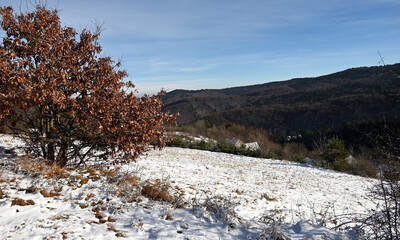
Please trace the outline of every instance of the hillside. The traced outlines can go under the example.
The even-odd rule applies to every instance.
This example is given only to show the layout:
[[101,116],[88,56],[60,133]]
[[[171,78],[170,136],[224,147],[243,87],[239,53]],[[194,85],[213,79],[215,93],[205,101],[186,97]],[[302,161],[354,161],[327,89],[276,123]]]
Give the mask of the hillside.
[[[223,89],[201,90],[197,91],[177,90],[167,93],[163,99],[165,105],[163,110],[169,110],[174,113],[180,112],[179,124],[189,124],[199,120],[207,120],[215,124],[234,123],[250,127],[262,128],[277,131],[295,131],[314,130],[329,127],[333,128],[343,124],[358,121],[375,120],[385,118],[391,118],[400,116],[400,80],[383,66],[354,68],[323,76],[312,78],[300,78],[279,82],[273,82],[264,84]],[[393,72],[400,72],[400,63],[388,66]]]
[[[38,166],[24,156],[22,141],[3,135],[0,139],[0,164],[2,168],[0,175],[0,235],[5,239],[119,239],[231,239],[275,239],[279,236],[272,237],[273,233],[280,233],[288,239],[353,239],[355,232],[337,232],[329,229],[351,219],[375,207],[376,201],[367,197],[368,190],[377,180],[370,179],[285,161],[261,159],[204,151],[174,148],[167,148],[162,151],[152,151],[140,157],[137,162],[117,168],[103,164],[104,168],[65,169],[51,172],[41,169],[39,173],[31,172]],[[164,185],[169,187],[169,193],[187,202],[186,207],[178,207],[174,204],[152,199],[143,192],[150,183],[154,183],[154,193]],[[19,202],[28,201],[26,205]]]

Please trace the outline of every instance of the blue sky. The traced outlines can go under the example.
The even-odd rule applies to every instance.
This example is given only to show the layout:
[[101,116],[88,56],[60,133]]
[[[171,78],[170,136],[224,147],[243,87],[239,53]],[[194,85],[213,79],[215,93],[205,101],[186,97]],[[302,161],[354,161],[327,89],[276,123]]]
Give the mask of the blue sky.
[[[312,77],[331,73],[353,67],[378,65],[380,60],[377,51],[381,52],[387,64],[400,62],[400,0],[394,0],[265,0],[137,0],[47,0],[47,7],[60,9],[61,22],[78,30],[85,28],[94,29],[95,22],[104,23],[100,42],[103,48],[103,54],[111,57],[116,60],[122,58],[123,62],[122,68],[126,69],[129,75],[128,79],[134,83],[141,94],[145,93],[152,94],[163,88],[169,91],[176,89],[200,89],[221,88],[256,84],[289,79],[297,77]],[[0,0],[1,5],[11,5],[15,8],[26,10],[28,0]]]

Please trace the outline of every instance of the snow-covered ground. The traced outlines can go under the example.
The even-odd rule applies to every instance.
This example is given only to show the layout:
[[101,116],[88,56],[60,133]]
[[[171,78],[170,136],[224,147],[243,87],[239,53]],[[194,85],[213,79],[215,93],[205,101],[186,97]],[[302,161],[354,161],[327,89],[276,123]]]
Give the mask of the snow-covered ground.
[[[77,170],[69,172],[69,177],[61,178],[49,178],[42,175],[36,176],[20,170],[7,149],[16,148],[23,145],[19,140],[3,135],[0,139],[0,189],[4,192],[0,196],[0,239],[113,239],[126,237],[128,239],[257,239],[266,239],[262,233],[271,233],[271,225],[265,225],[259,218],[272,219],[282,222],[281,232],[292,239],[347,239],[355,234],[345,235],[317,225],[325,223],[329,228],[341,223],[343,214],[363,213],[376,206],[367,196],[368,189],[376,180],[369,179],[286,161],[261,159],[195,150],[175,148],[167,148],[161,151],[151,151],[139,158],[136,163],[123,166],[119,171],[139,177],[143,181],[153,181],[157,179],[169,181],[173,194],[181,196],[189,205],[185,208],[176,209],[169,204],[157,201],[152,201],[144,197],[132,202],[127,202],[125,198],[119,197],[115,181],[98,172],[95,179],[88,170]],[[224,221],[220,215],[216,215],[204,209],[206,199],[230,213],[229,221]],[[12,204],[17,197],[26,200],[32,200],[34,205],[21,206]],[[60,196],[46,197],[40,192],[45,189]],[[16,155],[23,155],[22,150],[15,150]],[[87,183],[78,181],[87,178]]]

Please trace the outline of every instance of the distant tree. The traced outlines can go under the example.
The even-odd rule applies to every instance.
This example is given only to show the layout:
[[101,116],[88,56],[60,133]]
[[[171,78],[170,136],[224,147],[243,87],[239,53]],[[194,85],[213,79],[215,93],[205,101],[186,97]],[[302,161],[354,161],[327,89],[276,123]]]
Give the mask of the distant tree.
[[344,142],[340,140],[337,136],[334,136],[334,137],[330,139],[324,147],[322,155],[323,155],[324,159],[333,164],[343,160],[347,158],[350,155],[345,146]]
[[82,164],[89,158],[100,157],[107,159],[113,158],[115,163],[122,163],[134,160],[155,139],[158,147],[165,146],[164,131],[164,123],[173,123],[177,117],[161,111],[163,104],[160,99],[164,92],[154,96],[135,97],[134,86],[131,82],[122,80],[128,73],[119,69],[121,62],[115,62],[109,57],[98,57],[102,49],[98,41],[100,34],[99,26],[94,32],[85,29],[78,34],[74,28],[61,26],[58,10],[47,10],[44,6],[37,6],[33,12],[14,14],[12,7],[0,7],[1,27],[5,34],[0,45],[0,127],[6,125],[15,134],[25,139],[29,150],[35,154],[43,157],[50,162],[64,166],[69,163]]

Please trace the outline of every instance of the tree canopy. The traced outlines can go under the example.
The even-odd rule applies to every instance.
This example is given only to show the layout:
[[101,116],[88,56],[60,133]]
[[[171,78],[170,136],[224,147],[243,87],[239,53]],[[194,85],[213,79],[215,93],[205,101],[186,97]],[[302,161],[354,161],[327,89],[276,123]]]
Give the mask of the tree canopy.
[[161,111],[163,91],[153,96],[136,97],[133,82],[123,80],[127,75],[126,71],[120,69],[121,61],[114,62],[110,57],[99,57],[102,49],[98,41],[101,32],[99,28],[92,32],[85,28],[79,33],[73,28],[60,25],[59,10],[49,10],[42,6],[37,6],[33,12],[15,14],[11,7],[0,7],[0,25],[5,34],[0,45],[0,126],[7,126],[12,132],[24,138],[31,152],[63,167],[68,163],[80,164],[93,157],[101,157],[105,159],[112,159],[116,163],[132,161],[154,140],[159,147],[165,146],[164,131],[164,123],[174,123],[176,116]]

